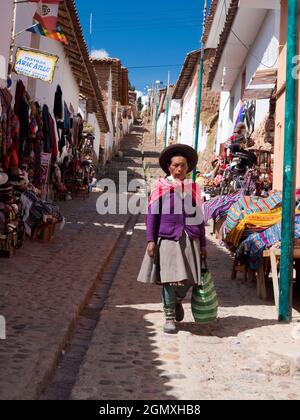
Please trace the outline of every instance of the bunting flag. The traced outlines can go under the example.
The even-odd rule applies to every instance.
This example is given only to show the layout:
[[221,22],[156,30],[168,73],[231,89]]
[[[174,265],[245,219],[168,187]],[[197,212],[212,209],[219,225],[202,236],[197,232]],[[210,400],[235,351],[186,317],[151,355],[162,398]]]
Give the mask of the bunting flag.
[[53,32],[49,31],[43,27],[39,24],[37,24],[25,30],[27,31],[36,34],[40,36],[44,36],[53,40],[64,43],[66,45],[68,45],[68,41],[66,36],[65,35],[60,29],[61,28],[57,28],[57,30]]
[[34,18],[44,29],[50,32],[56,32],[58,13],[59,5],[62,0],[28,0],[28,2],[34,3],[38,3],[38,7],[36,12]]

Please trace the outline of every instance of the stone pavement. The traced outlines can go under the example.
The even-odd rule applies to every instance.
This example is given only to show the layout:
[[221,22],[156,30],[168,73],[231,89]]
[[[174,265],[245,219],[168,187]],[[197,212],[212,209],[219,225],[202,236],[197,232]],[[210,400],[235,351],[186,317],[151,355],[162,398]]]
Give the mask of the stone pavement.
[[[200,326],[193,323],[188,298],[185,304],[186,317],[183,323],[179,324],[179,333],[173,337],[162,333],[163,315],[159,287],[138,284],[136,280],[145,249],[145,228],[142,217],[134,230],[134,234],[115,279],[78,376],[77,381],[72,393],[72,399],[144,400],[225,399],[300,399],[300,387],[299,330],[299,313],[295,311],[295,320],[293,325],[279,325],[276,320],[276,313],[272,302],[262,302],[256,296],[255,286],[230,279],[232,263],[230,255],[216,243],[209,233],[209,265],[215,280],[220,302],[219,319],[213,326]],[[287,347],[290,353],[285,359],[284,354]]]
[[[295,311],[293,325],[278,324],[273,303],[259,301],[253,284],[230,281],[232,261],[229,254],[219,246],[209,233],[209,264],[215,280],[220,301],[219,320],[212,326],[200,326],[193,323],[188,298],[185,304],[186,317],[175,337],[162,334],[163,316],[159,287],[138,284],[136,280],[146,247],[144,217],[140,217],[131,235],[129,230],[136,220],[128,216],[100,216],[95,211],[98,194],[93,193],[88,200],[60,203],[67,220],[66,229],[57,232],[52,243],[26,242],[12,260],[0,260],[0,314],[5,316],[7,321],[7,341],[0,341],[0,399],[62,399],[67,398],[78,399],[152,399],[156,400],[207,399],[300,399],[299,313]],[[142,127],[137,127],[122,147],[124,155],[105,169],[106,175],[117,176],[119,169],[126,169],[131,179],[144,175],[143,165],[148,168],[148,176],[156,177],[161,173],[158,167],[158,154],[163,145],[153,146],[150,132],[145,132]]]
[[[58,203],[67,220],[63,231],[57,230],[54,239],[49,243],[33,242],[27,239],[23,246],[11,260],[0,259],[0,314],[6,318],[7,328],[7,339],[0,342],[0,399],[33,399],[38,397],[54,371],[61,352],[72,333],[73,328],[80,313],[89,299],[97,283],[101,278],[101,274],[117,245],[125,226],[130,219],[129,215],[110,215],[100,216],[96,211],[96,201],[100,194],[94,193],[86,200],[78,200]],[[123,141],[133,149],[140,150],[143,142],[143,130],[138,128]],[[142,172],[142,164],[141,151],[135,168],[130,177],[140,177]],[[123,163],[112,163],[116,175]]]
[[96,211],[96,200],[99,194],[92,194],[89,200],[61,203],[61,208],[68,221],[63,231],[57,231],[54,240],[49,243],[38,243],[27,240],[13,259],[0,261],[1,267],[0,292],[1,296],[0,313],[7,319],[7,341],[0,341],[0,399],[25,398],[34,399],[56,363],[57,354],[64,344],[72,325],[94,286],[103,264],[109,257],[128,218],[127,216],[99,216]]

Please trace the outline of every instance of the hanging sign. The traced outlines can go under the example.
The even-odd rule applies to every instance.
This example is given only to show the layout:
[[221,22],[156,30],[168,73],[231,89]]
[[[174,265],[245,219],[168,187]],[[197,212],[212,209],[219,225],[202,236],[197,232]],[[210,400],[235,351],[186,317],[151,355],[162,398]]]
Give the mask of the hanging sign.
[[46,53],[33,51],[23,48],[18,48],[16,52],[14,71],[17,74],[41,80],[45,82],[52,83],[58,59],[58,56]]

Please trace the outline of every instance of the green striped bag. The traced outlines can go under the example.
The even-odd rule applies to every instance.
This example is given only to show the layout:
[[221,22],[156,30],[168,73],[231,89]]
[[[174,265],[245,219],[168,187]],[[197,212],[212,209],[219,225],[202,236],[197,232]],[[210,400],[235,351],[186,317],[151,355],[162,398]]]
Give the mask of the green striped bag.
[[195,322],[199,323],[204,324],[211,322],[217,319],[218,313],[218,300],[217,295],[211,273],[208,271],[207,266],[205,261],[205,268],[201,273],[201,285],[193,287],[191,306],[193,315]]

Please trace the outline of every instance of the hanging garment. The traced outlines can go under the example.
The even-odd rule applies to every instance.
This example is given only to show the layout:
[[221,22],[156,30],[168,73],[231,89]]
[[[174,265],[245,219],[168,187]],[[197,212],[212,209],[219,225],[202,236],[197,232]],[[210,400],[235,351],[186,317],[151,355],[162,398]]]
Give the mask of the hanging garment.
[[62,99],[63,93],[61,88],[60,85],[58,85],[56,91],[54,101],[54,111],[53,109],[54,115],[56,120],[63,120],[63,104]]
[[14,116],[13,110],[11,106],[12,100],[12,96],[6,87],[5,89],[0,89],[0,99],[2,111],[1,116],[0,123],[0,127],[2,142],[2,159],[5,157],[12,144],[12,132],[11,134],[12,127],[12,123]]
[[245,117],[246,125],[249,135],[252,135],[255,129],[255,122],[256,106],[256,102],[254,101],[250,101],[252,102],[246,102],[245,105]]
[[14,111],[16,115],[18,115],[22,98],[24,97],[26,89],[22,81],[20,80],[18,80],[16,87],[15,100]]
[[44,145],[44,152],[47,153],[51,153],[52,149],[52,133],[51,126],[49,109],[47,105],[44,105],[43,108],[42,113],[43,121],[43,125]]
[[30,146],[30,114],[29,110],[30,110],[29,104],[25,95],[20,99],[18,110],[18,115],[17,113],[20,123],[20,148],[19,146],[20,161],[22,162],[24,158],[29,156]]
[[55,122],[51,115],[50,116],[50,124],[52,135],[52,157],[55,161],[58,157],[58,146],[56,133],[56,129]]
[[240,109],[237,119],[235,123],[234,128],[238,125],[238,123],[244,122],[245,118],[245,105],[244,103]]

